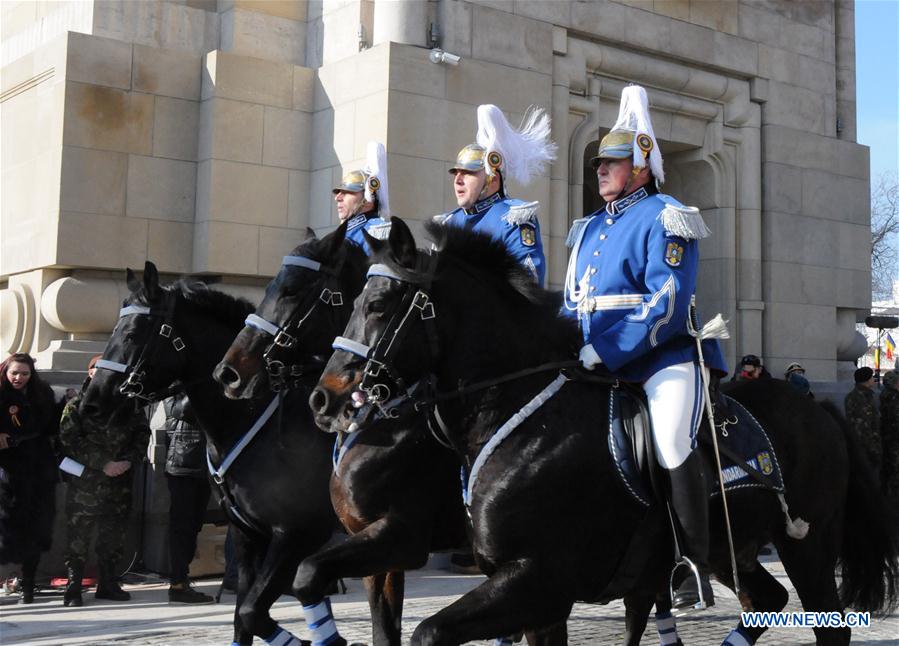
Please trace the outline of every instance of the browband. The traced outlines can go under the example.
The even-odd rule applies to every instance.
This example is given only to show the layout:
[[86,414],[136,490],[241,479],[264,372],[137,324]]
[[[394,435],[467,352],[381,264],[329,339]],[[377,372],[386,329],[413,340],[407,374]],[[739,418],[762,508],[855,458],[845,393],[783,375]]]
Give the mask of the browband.
[[128,365],[121,363],[107,360],[103,359],[99,359],[94,365],[95,368],[100,369],[105,369],[121,373],[126,373],[128,369]]
[[366,345],[342,336],[337,336],[332,343],[332,348],[345,351],[363,358],[367,359],[372,349]]
[[303,267],[317,272],[321,270],[321,263],[318,262],[303,256],[284,256],[282,260],[282,265],[297,266]]
[[128,306],[121,308],[119,314],[119,318],[132,314],[150,314],[151,310],[149,307],[136,305],[128,305]]
[[245,325],[264,331],[273,336],[277,335],[280,331],[280,328],[263,318],[255,314],[249,314],[245,320]]
[[377,263],[370,266],[367,273],[367,277],[380,276],[402,281],[404,282],[408,282],[408,280],[402,277],[385,264]]

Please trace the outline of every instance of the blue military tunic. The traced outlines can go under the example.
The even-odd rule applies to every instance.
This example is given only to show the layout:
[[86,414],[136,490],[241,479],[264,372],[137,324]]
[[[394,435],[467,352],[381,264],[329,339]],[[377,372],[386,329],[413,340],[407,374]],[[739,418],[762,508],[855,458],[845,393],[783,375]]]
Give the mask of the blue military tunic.
[[[627,381],[644,381],[663,368],[698,359],[695,338],[689,334],[688,321],[691,301],[695,292],[698,269],[698,239],[708,233],[698,211],[684,206],[669,196],[660,194],[650,195],[644,187],[576,222],[569,237],[572,249],[565,289],[565,314],[579,319],[585,343],[590,343],[606,366]],[[717,340],[705,340],[702,345],[705,362],[710,369],[726,372],[726,365]]]
[[534,275],[540,285],[544,286],[546,266],[537,214],[539,204],[535,202],[527,203],[517,199],[505,198],[498,192],[477,202],[469,209],[459,208],[447,214],[436,217],[441,223],[487,233],[504,243],[510,253]]
[[364,238],[363,231],[367,231],[372,236],[379,239],[386,239],[389,234],[390,228],[390,222],[381,218],[376,210],[353,216],[347,224],[346,239],[363,248],[365,254],[371,256],[371,250]]

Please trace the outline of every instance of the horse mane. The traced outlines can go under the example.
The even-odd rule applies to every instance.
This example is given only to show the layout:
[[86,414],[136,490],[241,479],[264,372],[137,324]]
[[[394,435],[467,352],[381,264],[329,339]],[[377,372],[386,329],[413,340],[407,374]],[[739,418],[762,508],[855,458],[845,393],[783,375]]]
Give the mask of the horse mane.
[[473,269],[485,280],[498,285],[500,290],[511,290],[512,302],[518,301],[518,305],[527,310],[528,318],[542,326],[549,326],[549,337],[566,341],[575,328],[571,320],[561,316],[560,309],[562,301],[558,293],[543,288],[535,280],[533,274],[512,255],[504,243],[488,234],[454,226],[446,226],[433,221],[425,225],[426,232],[431,236],[440,252]]
[[[289,255],[296,256],[304,256],[324,264],[331,260],[327,255],[331,245],[333,232],[321,238],[312,237],[302,242],[291,251]],[[349,263],[354,270],[363,274],[369,258],[360,246],[345,239],[341,245],[346,251],[345,262]]]
[[[181,278],[169,285],[162,288],[168,292],[172,292],[180,296],[202,313],[210,315],[218,320],[235,327],[241,327],[247,315],[255,311],[255,306],[246,299],[232,296],[226,293],[212,289],[204,283],[188,278]],[[137,292],[133,293],[131,303],[153,306],[150,300],[145,288],[141,287]]]
[[[547,290],[537,284],[533,276],[508,250],[503,242],[486,233],[473,231],[462,227],[448,226],[432,221],[425,224],[425,230],[434,241],[442,261],[438,265],[438,278],[443,264],[447,260],[460,266],[463,270],[476,275],[479,282],[492,285],[507,304],[515,310],[516,320],[521,323],[521,333],[525,335],[537,334],[539,338],[564,352],[569,352],[577,348],[576,327],[571,320],[561,316],[560,309],[562,302],[558,293]],[[402,267],[385,248],[377,256],[377,261],[385,263],[401,277],[412,282],[422,282],[425,276],[421,271]]]

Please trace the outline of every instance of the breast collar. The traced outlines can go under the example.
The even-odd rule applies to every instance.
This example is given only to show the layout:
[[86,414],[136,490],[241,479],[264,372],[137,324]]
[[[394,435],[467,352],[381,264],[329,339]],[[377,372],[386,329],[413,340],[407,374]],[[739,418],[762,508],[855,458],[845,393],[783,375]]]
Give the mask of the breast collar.
[[605,208],[606,212],[611,215],[620,215],[626,210],[649,196],[649,194],[644,187],[640,187],[638,190],[620,199],[607,204]]
[[503,199],[502,190],[492,195],[477,202],[469,209],[463,209],[464,215],[477,215],[482,214],[488,210],[498,202]]

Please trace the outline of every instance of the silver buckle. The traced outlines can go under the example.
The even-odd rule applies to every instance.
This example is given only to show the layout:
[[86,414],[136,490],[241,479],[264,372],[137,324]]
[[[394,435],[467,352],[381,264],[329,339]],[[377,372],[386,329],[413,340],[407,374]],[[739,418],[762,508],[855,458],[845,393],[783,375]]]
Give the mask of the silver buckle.
[[427,294],[421,291],[418,291],[415,296],[412,303],[413,306],[420,310],[420,315],[422,320],[430,320],[436,317],[435,309]]
[[119,389],[120,392],[131,398],[136,397],[142,394],[145,386],[142,384],[143,372],[138,373],[133,370],[122,384]]
[[287,333],[282,329],[278,333],[274,338],[274,344],[284,348],[288,349],[292,347],[297,343],[297,339]]
[[159,331],[160,336],[168,338],[172,335],[173,329],[171,325],[167,324],[162,324]]
[[332,306],[342,306],[343,302],[342,293],[338,291],[332,291],[327,288],[323,288],[319,298],[323,302]]

